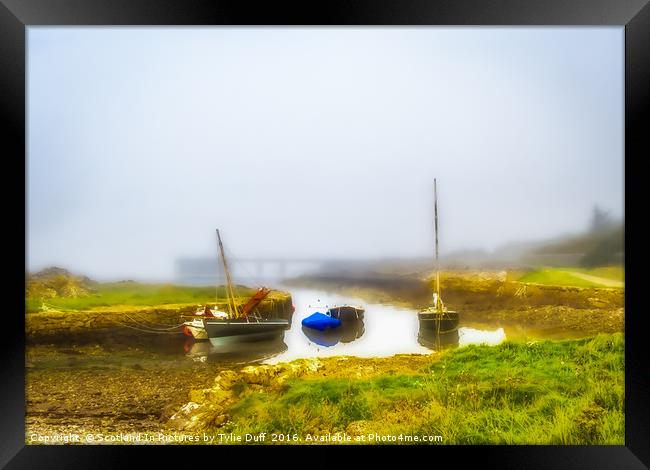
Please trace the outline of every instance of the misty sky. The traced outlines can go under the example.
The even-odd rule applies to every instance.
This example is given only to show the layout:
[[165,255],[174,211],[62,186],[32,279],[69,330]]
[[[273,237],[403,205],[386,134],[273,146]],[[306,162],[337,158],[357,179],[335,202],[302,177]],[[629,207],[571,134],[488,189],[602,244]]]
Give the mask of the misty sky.
[[623,28],[324,28],[28,28],[27,256],[29,270],[55,264],[96,277],[172,277],[176,257],[215,255],[215,228],[220,228],[229,250],[239,256],[399,257],[433,254],[433,177],[438,177],[441,253],[467,248],[493,249],[510,241],[539,239],[586,229],[594,203],[623,217]]

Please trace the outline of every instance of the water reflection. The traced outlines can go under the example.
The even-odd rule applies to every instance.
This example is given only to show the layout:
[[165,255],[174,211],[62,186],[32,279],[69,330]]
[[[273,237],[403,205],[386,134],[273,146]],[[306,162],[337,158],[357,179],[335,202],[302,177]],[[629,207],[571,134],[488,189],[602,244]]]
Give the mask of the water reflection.
[[349,343],[358,339],[365,333],[364,319],[346,318],[342,318],[340,327],[334,328],[329,328],[323,331],[302,326],[302,332],[309,340],[317,345],[328,347],[333,346],[340,342],[345,343]]
[[341,337],[341,343],[349,343],[358,339],[362,337],[365,332],[365,328],[363,316],[358,317],[360,318],[341,317],[342,323],[340,328],[342,332]]
[[506,339],[505,331],[502,327],[495,330],[482,330],[465,327],[461,327],[451,332],[443,333],[435,333],[435,331],[424,329],[420,329],[418,336],[418,342],[423,346],[429,349],[436,350],[474,344],[496,345],[502,342]]
[[209,341],[199,341],[189,338],[184,343],[185,355],[189,358],[196,362],[256,362],[265,360],[287,351],[287,345],[282,338],[264,341],[235,343],[216,346]]
[[[274,363],[303,358],[322,357],[345,355],[361,357],[384,357],[406,353],[427,354],[434,350],[471,344],[498,344],[506,338],[503,328],[492,330],[463,327],[461,311],[461,325],[455,332],[437,337],[420,333],[417,314],[415,310],[377,303],[367,303],[355,298],[317,290],[285,287],[292,295],[295,311],[291,327],[284,332],[284,338],[279,340],[233,344],[228,346],[215,347],[209,341],[199,342],[190,341],[187,346],[186,355],[194,361],[211,362],[257,362]],[[324,332],[303,327],[302,320],[312,314],[314,310],[325,311],[326,305],[339,305],[349,303],[364,305],[365,311],[363,319],[347,318],[338,328]]]
[[[405,353],[420,353],[425,354],[430,351],[417,342],[418,319],[414,311],[390,305],[375,303],[367,303],[360,299],[335,293],[312,289],[285,287],[291,293],[295,310],[292,327],[284,333],[288,351],[265,362],[273,363],[305,358],[345,355],[364,357],[385,357]],[[344,319],[339,331],[329,332],[323,335],[313,331],[303,331],[301,321],[313,313],[315,304],[325,306],[349,304],[363,306],[365,310],[364,318],[347,324]]]
[[341,333],[338,328],[333,329],[331,328],[322,331],[315,329],[302,326],[301,328],[306,337],[312,342],[316,344],[321,346],[330,347],[336,345],[340,341]]
[[439,333],[434,330],[421,328],[418,335],[418,342],[423,346],[429,349],[436,350],[447,348],[455,347],[459,345],[459,333],[458,329],[449,332]]
[[506,337],[504,328],[499,328],[495,330],[482,330],[464,327],[459,329],[459,345],[463,346],[471,344],[478,344],[495,345],[505,341]]

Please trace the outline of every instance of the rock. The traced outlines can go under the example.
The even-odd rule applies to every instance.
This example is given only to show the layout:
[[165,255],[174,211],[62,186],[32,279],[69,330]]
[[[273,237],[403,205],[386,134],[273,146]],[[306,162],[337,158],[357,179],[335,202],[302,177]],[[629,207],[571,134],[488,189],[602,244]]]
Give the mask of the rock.
[[197,403],[193,402],[189,402],[180,409],[181,414],[182,413],[187,414],[196,409],[200,407],[201,406]]
[[205,397],[206,401],[213,403],[222,403],[227,401],[232,396],[230,392],[216,388],[208,389],[207,395],[206,393]]
[[278,366],[271,366],[263,365],[261,366],[248,366],[241,370],[242,379],[247,383],[261,385],[269,385],[274,377],[279,374]]
[[372,431],[369,427],[370,423],[365,420],[360,420],[358,421],[354,421],[349,424],[346,429],[346,433],[352,436],[359,436],[363,435],[368,434]]
[[186,429],[190,426],[192,422],[192,418],[191,414],[201,407],[201,405],[197,403],[193,402],[189,402],[181,407],[178,412],[172,415],[170,419],[168,420],[167,425],[172,428],[179,429]]
[[232,370],[227,370],[221,372],[215,379],[215,387],[219,388],[223,390],[230,390],[235,383],[241,379],[238,373]]
[[593,307],[602,308],[607,306],[607,301],[597,298],[591,297],[587,299]]
[[227,401],[231,396],[231,392],[222,389],[218,387],[213,387],[213,388],[193,390],[190,391],[189,396],[191,402],[202,403],[210,402],[211,403],[221,403]]
[[227,422],[229,417],[227,413],[225,413],[223,408],[218,406],[210,406],[202,408],[200,413],[193,416],[192,415],[191,424],[188,429],[202,429],[210,427],[217,427],[221,426]]
[[[169,418],[168,425],[173,428],[185,430],[197,430],[221,426],[228,421],[227,408],[236,400],[240,400],[243,395],[266,388],[280,387],[286,380],[319,370],[323,366],[318,359],[305,359],[282,364],[249,366],[245,367],[238,372],[230,370],[222,371],[215,379],[213,388],[190,390],[190,401]],[[235,394],[234,385],[241,382],[246,383],[246,387]]]
[[202,402],[206,401],[207,394],[208,394],[211,389],[200,389],[198,390],[191,390],[189,394],[190,402],[190,403],[197,402]]

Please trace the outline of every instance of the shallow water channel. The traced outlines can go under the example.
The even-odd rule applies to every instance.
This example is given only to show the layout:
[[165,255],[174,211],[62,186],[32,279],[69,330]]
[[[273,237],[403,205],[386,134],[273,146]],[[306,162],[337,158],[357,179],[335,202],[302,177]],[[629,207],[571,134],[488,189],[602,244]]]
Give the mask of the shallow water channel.
[[[344,355],[363,357],[383,357],[392,355],[413,353],[426,354],[443,347],[463,346],[469,344],[497,344],[506,339],[504,329],[484,330],[463,326],[462,320],[457,332],[430,337],[420,335],[416,311],[378,303],[369,303],[362,300],[314,289],[290,288],[295,309],[290,329],[286,331],[282,340],[268,342],[244,343],[226,348],[214,347],[209,341],[195,342],[186,347],[186,355],[195,360],[206,361],[233,360],[242,362],[263,361],[270,363],[290,361],[295,359]],[[366,310],[362,319],[343,322],[338,328],[323,332],[302,327],[301,321],[314,312],[326,313],[328,307],[344,304],[361,306]]]
[[[178,333],[157,334],[145,333],[128,339],[109,336],[101,339],[80,337],[72,343],[30,344],[28,348],[28,365],[40,367],[129,367],[134,364],[149,364],[153,366],[164,363],[171,368],[174,364],[195,363],[245,364],[262,362],[275,363],[297,359],[346,355],[362,357],[385,357],[397,354],[426,354],[442,348],[464,346],[470,344],[498,344],[506,339],[505,329],[497,326],[464,324],[461,312],[460,326],[456,332],[432,337],[419,334],[419,325],[416,311],[387,304],[372,303],[356,298],[316,289],[285,287],[291,293],[295,309],[290,328],[284,332],[284,337],[273,341],[242,342],[225,346],[215,346],[209,341],[197,341]],[[362,319],[344,322],[336,329],[323,332],[303,327],[302,320],[316,311],[325,313],[328,307],[345,304],[361,306],[365,311]]]

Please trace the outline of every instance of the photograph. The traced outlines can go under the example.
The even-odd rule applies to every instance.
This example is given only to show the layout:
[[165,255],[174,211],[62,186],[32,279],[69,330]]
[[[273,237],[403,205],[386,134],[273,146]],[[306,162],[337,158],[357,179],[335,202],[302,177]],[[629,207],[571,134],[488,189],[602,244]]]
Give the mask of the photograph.
[[625,225],[626,35],[624,26],[130,26],[31,25],[25,29],[25,445],[487,445],[626,446]]

